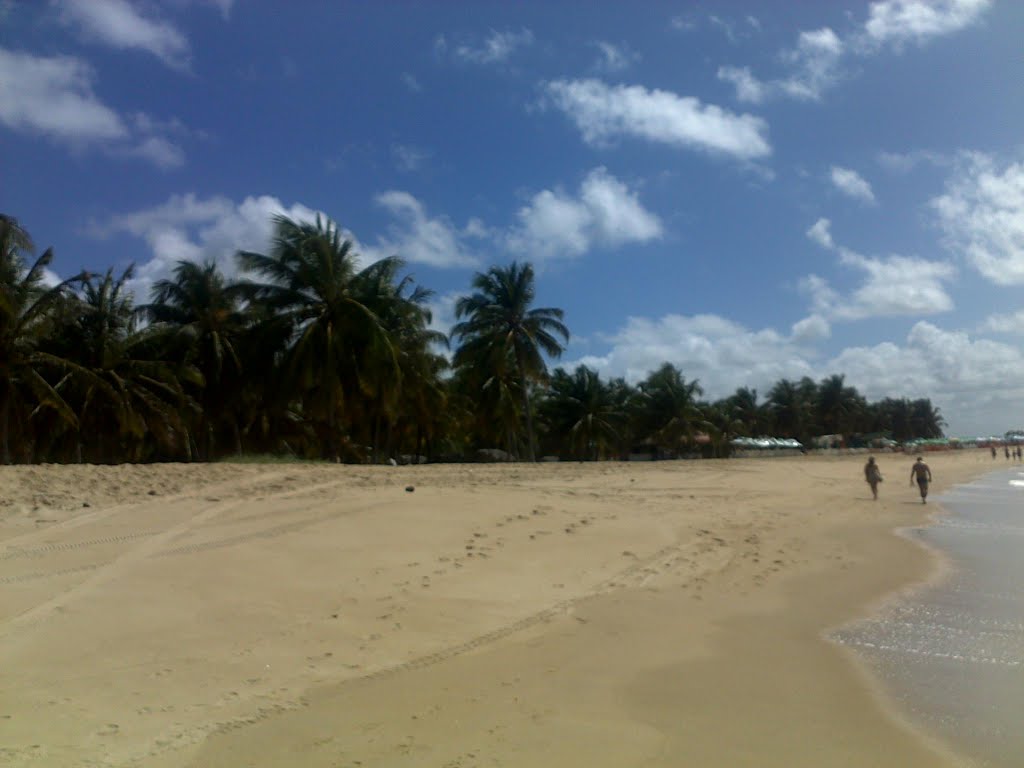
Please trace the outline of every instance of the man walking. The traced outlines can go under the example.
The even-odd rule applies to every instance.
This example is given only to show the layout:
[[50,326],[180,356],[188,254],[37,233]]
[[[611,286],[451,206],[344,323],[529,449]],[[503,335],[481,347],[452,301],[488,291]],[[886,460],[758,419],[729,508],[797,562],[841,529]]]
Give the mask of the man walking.
[[927,502],[928,486],[932,478],[931,471],[927,464],[923,462],[923,457],[919,456],[916,462],[912,467],[910,481],[912,486],[916,478],[923,504]]

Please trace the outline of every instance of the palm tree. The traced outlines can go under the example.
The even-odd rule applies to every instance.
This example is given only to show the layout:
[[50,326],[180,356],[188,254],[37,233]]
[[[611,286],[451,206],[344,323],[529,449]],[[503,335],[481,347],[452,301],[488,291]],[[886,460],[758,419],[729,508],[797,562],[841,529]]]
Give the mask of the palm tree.
[[845,438],[856,431],[866,409],[866,403],[856,389],[845,385],[845,375],[835,374],[823,380],[818,387],[818,407],[819,421],[826,434],[838,434]]
[[227,420],[234,439],[236,451],[241,449],[236,409],[232,405],[234,394],[240,387],[242,368],[237,343],[247,327],[247,318],[241,308],[243,289],[239,284],[230,284],[214,262],[202,264],[183,260],[177,263],[172,278],[157,281],[152,288],[152,302],[138,309],[161,330],[181,363],[195,366],[202,375],[201,409],[199,427],[204,458],[208,460],[213,457],[218,429]]
[[[62,392],[75,406],[79,421],[77,454],[80,461],[85,447],[92,461],[138,460],[148,438],[150,450],[159,450],[164,457],[188,455],[188,431],[182,416],[192,402],[182,388],[181,377],[198,379],[198,372],[190,367],[182,368],[159,358],[156,327],[137,330],[131,295],[125,286],[134,273],[131,266],[115,281],[112,268],[101,278],[92,274],[83,281],[81,295],[71,304],[71,316],[56,335],[63,356],[77,363],[76,374],[65,380]],[[107,436],[115,436],[120,444],[112,449]]]
[[680,370],[670,363],[665,363],[639,384],[642,400],[644,417],[649,434],[659,445],[668,447],[673,455],[677,455],[682,443],[694,440],[698,427],[706,428],[707,422],[697,400],[703,393],[698,381],[687,381]]
[[607,455],[620,437],[620,431],[626,416],[611,387],[601,381],[599,373],[580,364],[571,375],[559,367],[553,372],[546,397],[540,406],[553,433],[567,442],[571,454],[580,459],[597,460]]
[[765,411],[757,402],[758,398],[757,390],[745,387],[741,387],[723,403],[731,420],[739,424],[738,432],[750,437],[765,433],[766,424]]
[[[351,453],[360,451],[341,430],[342,408],[347,402],[356,403],[375,390],[375,381],[392,376],[400,376],[399,353],[387,328],[374,308],[377,295],[367,295],[367,287],[376,283],[371,275],[357,270],[358,258],[352,242],[344,238],[338,225],[318,215],[314,223],[296,222],[282,215],[274,218],[275,234],[269,255],[241,251],[236,256],[242,268],[268,280],[264,283],[242,283],[248,297],[286,320],[294,332],[285,367],[293,391],[302,393],[309,410],[322,427],[322,437],[330,458],[340,459],[343,442]],[[369,270],[383,271],[402,262],[392,257],[389,265],[372,264]]]
[[554,358],[560,357],[570,336],[569,330],[563,323],[564,311],[558,308],[531,308],[535,298],[535,279],[532,265],[514,262],[507,267],[491,267],[486,273],[477,273],[472,280],[473,294],[458,300],[455,308],[456,318],[462,320],[452,328],[452,336],[461,341],[453,359],[456,366],[481,365],[496,373],[505,373],[511,365],[517,377],[526,424],[526,454],[529,461],[535,461],[535,439],[530,394],[530,383],[542,381],[546,374],[545,354]]
[[816,397],[816,384],[809,378],[797,383],[783,378],[773,386],[768,395],[768,407],[773,417],[778,436],[794,438],[806,444],[813,431],[813,416]]
[[374,385],[369,404],[374,416],[371,437],[374,460],[379,460],[382,439],[387,443],[387,454],[393,454],[397,428],[411,415],[417,431],[415,450],[418,456],[425,426],[430,433],[429,425],[436,422],[436,409],[443,408],[444,399],[438,374],[448,365],[446,359],[433,350],[448,346],[448,339],[444,334],[429,327],[433,317],[427,305],[434,292],[416,284],[411,276],[398,277],[405,263],[397,257],[379,261],[356,275],[353,280],[355,294],[362,296],[388,334],[398,360],[394,360],[386,355],[374,359],[385,367],[378,375],[372,377]]
[[34,246],[28,232],[13,218],[0,213],[0,457],[5,465],[11,462],[10,438],[12,431],[12,415],[19,432],[27,438],[30,418],[44,409],[50,409],[58,415],[61,424],[77,426],[76,416],[52,383],[44,376],[44,372],[61,373],[70,367],[70,362],[41,349],[40,344],[46,335],[52,315],[65,298],[68,286],[85,278],[85,273],[51,287],[44,286],[45,271],[53,259],[52,249],[48,249],[27,268],[25,258],[34,252]]
[[915,399],[910,405],[910,420],[914,436],[929,439],[943,437],[943,428],[946,424],[939,407],[932,405],[930,399]]

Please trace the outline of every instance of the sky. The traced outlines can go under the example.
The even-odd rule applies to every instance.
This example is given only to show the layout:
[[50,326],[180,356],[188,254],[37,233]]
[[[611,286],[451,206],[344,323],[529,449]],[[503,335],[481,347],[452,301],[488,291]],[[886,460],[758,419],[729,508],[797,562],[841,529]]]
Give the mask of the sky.
[[931,397],[954,435],[998,434],[1024,425],[1024,6],[1019,0],[830,0],[826,2],[328,2],[324,0],[0,0],[0,211],[18,218],[41,247],[55,248],[54,277],[137,265],[132,286],[140,303],[180,259],[214,260],[234,277],[236,249],[266,251],[275,213],[303,220],[326,214],[349,233],[364,263],[399,254],[417,281],[433,290],[434,325],[449,329],[456,297],[468,291],[473,273],[517,260],[535,264],[539,305],[563,307],[572,338],[558,364],[588,366],[635,382],[668,360],[714,400],[747,385],[764,395],[777,379],[842,374],[867,397]]

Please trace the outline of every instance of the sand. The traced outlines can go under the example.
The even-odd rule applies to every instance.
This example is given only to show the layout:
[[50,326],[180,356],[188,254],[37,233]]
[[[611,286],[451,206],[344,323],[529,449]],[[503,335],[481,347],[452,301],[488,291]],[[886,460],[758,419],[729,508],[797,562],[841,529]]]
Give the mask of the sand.
[[[885,482],[875,503],[862,476],[863,456],[615,464],[478,465],[368,468],[327,465],[253,465],[0,468],[0,763],[6,766],[673,766],[953,766],[959,763],[938,744],[907,727],[850,653],[826,638],[829,629],[871,610],[885,595],[926,578],[936,567],[934,556],[892,530],[923,522],[936,505],[924,506],[908,483],[910,457],[879,455]],[[936,490],[1005,464],[975,450],[929,456]]]

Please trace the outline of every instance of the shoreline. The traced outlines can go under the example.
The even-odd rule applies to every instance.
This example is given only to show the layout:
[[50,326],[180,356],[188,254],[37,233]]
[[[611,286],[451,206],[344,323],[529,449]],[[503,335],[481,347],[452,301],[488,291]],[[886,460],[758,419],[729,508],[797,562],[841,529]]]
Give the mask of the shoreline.
[[[892,481],[872,503],[857,455],[630,464],[380,467],[217,466],[211,470],[17,468],[0,473],[0,483],[16,503],[44,492],[69,503],[93,480],[108,493],[101,503],[0,516],[0,578],[13,596],[0,621],[0,715],[0,738],[13,765],[35,765],[33,743],[53,762],[89,756],[102,766],[218,764],[291,765],[299,751],[305,765],[525,765],[666,766],[682,764],[777,765],[861,764],[934,766],[941,751],[884,697],[869,668],[827,634],[935,575],[935,557],[893,529],[923,524],[915,490]],[[996,468],[966,452],[927,458],[936,475],[935,492]],[[911,462],[908,455],[882,454],[883,471]]]

